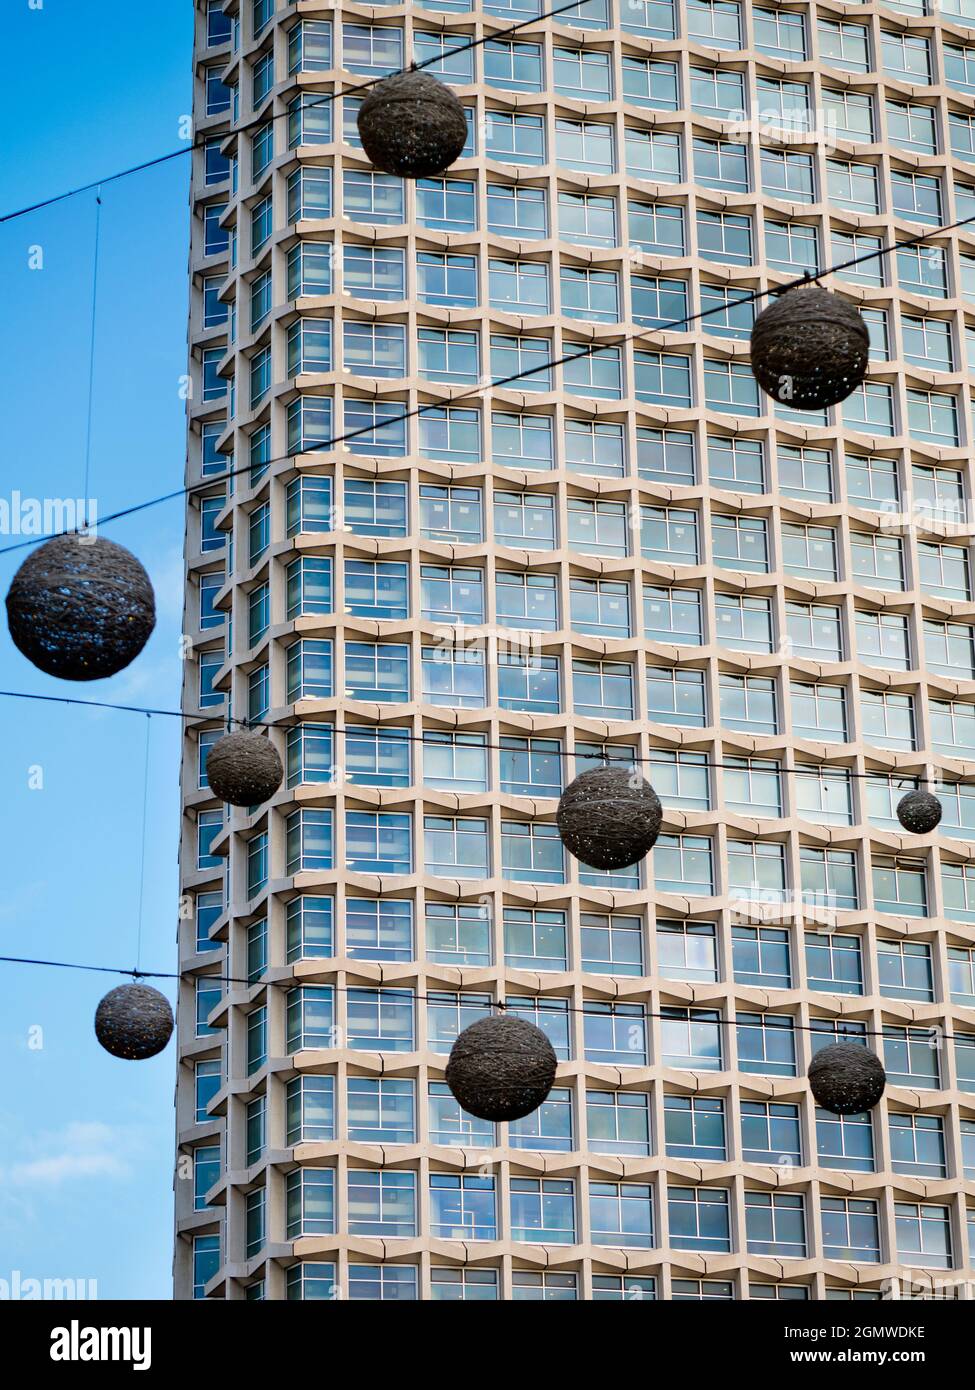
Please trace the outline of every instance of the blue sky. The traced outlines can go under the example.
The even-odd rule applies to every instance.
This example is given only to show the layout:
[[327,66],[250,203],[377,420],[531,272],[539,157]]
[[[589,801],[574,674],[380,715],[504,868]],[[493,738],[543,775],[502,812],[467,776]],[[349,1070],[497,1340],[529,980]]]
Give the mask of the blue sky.
[[[120,1062],[99,1049],[92,1031],[93,1009],[118,977],[0,964],[0,1060],[0,1276],[95,1279],[99,1298],[170,1297],[175,1046],[147,1063]],[[3,873],[0,879],[0,953],[130,966],[136,960],[145,718],[0,699]],[[0,174],[0,214],[178,147],[180,117],[191,110],[192,0],[4,0],[6,135]],[[187,157],[104,188],[95,364],[91,492],[101,514],[182,485],[185,445],[179,378],[186,371]],[[0,226],[0,280],[3,284],[0,497],[73,498],[82,495],[95,196],[87,194]],[[65,683],[44,676],[20,656],[0,622],[0,688],[174,707],[179,702],[182,506],[178,500],[106,528],[105,534],[136,551],[154,579],[159,613],[157,630],[131,668],[108,681]],[[152,719],[142,965],[172,971],[176,963],[179,721]],[[0,556],[2,594],[25,553]],[[61,79],[39,81],[54,65]],[[0,548],[20,538],[0,534]]]

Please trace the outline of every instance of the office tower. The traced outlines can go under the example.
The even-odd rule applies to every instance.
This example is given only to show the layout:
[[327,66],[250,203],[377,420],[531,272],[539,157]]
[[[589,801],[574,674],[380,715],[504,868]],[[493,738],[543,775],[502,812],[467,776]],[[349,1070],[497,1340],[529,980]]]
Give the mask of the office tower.
[[[975,863],[975,800],[960,780],[975,764],[975,641],[971,557],[975,236],[969,227],[912,239],[975,214],[975,6],[738,0],[595,0],[505,34],[540,11],[538,0],[380,5],[197,4],[188,481],[205,483],[188,505],[184,786],[176,1282],[178,1297],[395,1299],[877,1298],[892,1278],[964,1279],[975,1203]],[[842,263],[824,282],[861,306],[873,340],[868,380],[841,405],[818,413],[772,405],[750,374],[748,296]],[[447,175],[410,185],[371,169],[356,140],[357,85],[447,52],[434,68],[469,111],[469,146]],[[452,1038],[497,1003],[545,1028],[561,1059],[555,1089],[539,1113],[497,1131],[458,1110],[443,1081]],[[665,802],[665,829],[650,859],[615,874],[588,870],[563,853],[554,820],[560,788],[606,756],[639,759]],[[208,793],[200,761],[232,718],[268,722],[288,776],[269,805],[231,813]],[[814,1050],[841,1037],[873,1045],[890,1081],[875,1112],[842,1120],[815,1108],[804,1074]],[[940,786],[945,818],[935,837],[902,834],[895,803],[925,780]]]

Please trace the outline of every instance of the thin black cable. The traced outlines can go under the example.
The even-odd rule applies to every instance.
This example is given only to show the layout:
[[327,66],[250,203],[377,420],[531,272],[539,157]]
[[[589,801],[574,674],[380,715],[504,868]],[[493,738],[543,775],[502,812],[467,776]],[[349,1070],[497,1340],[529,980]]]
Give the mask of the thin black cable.
[[151,722],[152,713],[146,711],[146,727],[143,784],[140,862],[139,873],[138,913],[136,960],[137,969],[141,962],[144,909],[146,851],[147,839],[150,748]]
[[[139,979],[199,980],[243,985],[252,988],[324,988],[346,994],[367,992],[400,993],[417,1003],[443,1003],[442,994],[454,993],[471,998],[480,992],[476,987],[446,988],[437,995],[416,994],[407,986],[379,983],[342,986],[336,984],[318,985],[296,980],[265,980],[209,973],[146,971],[69,962],[1,955],[0,962],[112,974]],[[609,1009],[599,1007],[604,1001],[593,1000],[581,1007],[569,1005],[551,1012],[631,1018],[639,1016],[629,1010],[640,1008],[642,1018],[674,1021],[674,1013],[719,1012],[709,1003],[674,1004],[665,1011],[650,1010],[638,1002],[616,999],[607,1001]],[[962,1040],[971,1041],[975,1033],[956,1035],[943,1033],[937,1025],[915,1021],[888,1024],[885,1029],[861,1029],[855,1026],[861,1021],[844,1015],[838,1015],[821,1022],[840,1025],[838,1036],[889,1038],[891,1029],[904,1029],[936,1036],[939,1042]],[[550,995],[525,996],[509,994],[504,1001],[498,1000],[476,1005],[503,1012],[518,1012],[510,1005],[517,1000],[557,1001],[563,997]],[[828,1035],[831,1030],[801,1023],[790,1014],[770,1008],[750,1010],[763,1016],[791,1018],[793,1030]],[[761,1026],[720,1016],[714,1019],[697,1020],[734,1028],[747,1028]],[[843,1034],[843,1025],[853,1025],[849,1034]],[[623,1006],[624,1011],[617,1013],[615,1005]]]
[[[363,739],[363,727],[382,735],[384,731],[404,729],[402,725],[376,724],[353,729],[286,716],[290,722],[235,718],[222,714],[198,713],[85,700],[76,698],[0,690],[0,698],[11,698],[169,717],[202,722],[213,721],[248,728],[288,729],[319,724],[332,735]],[[819,777],[824,769],[846,773],[850,778],[868,780],[882,774],[879,770],[864,773],[836,764],[779,766],[778,771],[784,775]],[[706,760],[693,763],[698,767],[740,771],[742,762],[777,762],[773,753],[743,754],[739,762]],[[427,730],[423,735],[401,732],[395,735],[399,740],[423,745],[438,742],[438,735],[477,732],[456,727],[446,730]],[[607,754],[601,761],[626,766],[638,764],[675,766],[671,759]],[[890,771],[890,778],[903,784],[928,784],[928,780],[916,774]],[[564,759],[589,757],[576,748],[566,749],[550,750],[547,755]],[[560,741],[558,735],[528,732],[523,737],[554,742]],[[975,780],[960,779],[949,783],[931,783],[937,786],[975,786]],[[491,751],[511,751],[505,744],[484,743],[477,746]],[[594,742],[622,747],[617,736]],[[694,755],[694,750],[675,748],[674,752]]]
[[[214,138],[228,139],[286,117],[291,114],[287,110],[276,113],[265,113],[226,131],[210,131],[170,152],[0,216],[0,225],[79,195],[105,184],[109,184],[203,148]],[[304,101],[305,108],[330,104],[341,97],[366,90],[389,78],[436,65],[455,55],[463,53],[579,7],[583,0],[571,0],[567,3],[501,29],[490,32],[400,70],[375,76],[367,81],[329,93],[315,95],[313,99]],[[447,31],[440,30],[440,38],[447,38]]]
[[87,400],[84,476],[84,482],[82,492],[85,527],[88,523],[88,500],[90,493],[90,477],[95,361],[101,214],[102,203],[100,186],[96,194],[95,225],[92,277],[89,345],[89,366]]
[[[910,246],[921,245],[930,238],[975,222],[974,215],[854,257],[813,274],[807,273],[783,284],[749,292],[738,299],[655,326],[644,328],[610,341],[594,341],[573,352],[455,394],[445,400],[430,402],[375,424],[366,425],[321,442],[313,452],[324,453],[347,441],[420,416],[433,410],[446,408],[572,361],[655,334],[677,330],[741,304],[752,303],[768,295],[781,295],[792,289],[814,284],[830,275]],[[173,500],[208,491],[241,475],[265,471],[274,465],[296,457],[293,452],[257,464],[248,463],[99,518],[99,527]],[[34,546],[52,537],[72,533],[72,528],[1,547],[0,556]]]
[[0,216],[0,224],[13,220],[114,182],[134,174],[168,162],[192,150],[194,145],[187,145],[179,149],[143,162],[112,174],[104,176],[33,204]]

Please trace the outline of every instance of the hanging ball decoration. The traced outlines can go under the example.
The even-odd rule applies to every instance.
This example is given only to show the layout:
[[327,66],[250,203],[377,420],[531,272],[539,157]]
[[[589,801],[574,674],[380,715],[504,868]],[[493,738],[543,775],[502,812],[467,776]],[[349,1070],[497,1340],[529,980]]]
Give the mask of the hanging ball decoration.
[[899,800],[896,810],[899,822],[904,829],[913,834],[926,834],[934,830],[942,819],[942,806],[939,799],[932,793],[922,789],[916,789],[909,792]]
[[809,1065],[808,1077],[813,1095],[818,1104],[832,1113],[840,1115],[860,1114],[872,1108],[880,1101],[885,1089],[886,1074],[879,1057],[867,1047],[859,1044],[837,1043],[823,1048],[816,1053]]
[[468,128],[464,109],[454,93],[445,85],[425,72],[410,70],[387,78],[371,89],[362,104],[357,123],[364,151],[374,166],[384,172],[412,180],[443,174],[458,158],[467,142]]
[[812,286],[793,289],[774,299],[756,319],[751,332],[751,370],[763,389],[778,402],[801,409],[818,410],[844,400],[865,380],[869,351],[868,328],[855,305],[826,289]]
[[647,854],[657,840],[662,820],[662,805],[652,786],[632,768],[620,764],[600,766],[581,773],[564,791],[559,802],[556,819],[562,841],[571,854],[589,867],[611,870],[635,864]]
[[492,1121],[513,1121],[532,1113],[544,1102],[554,1082],[557,1066],[556,1054],[546,1034],[528,1021],[512,1016],[489,1016],[475,1022],[462,1031],[453,1044],[446,1069],[446,1080],[451,1093],[465,1111],[479,1118]]
[[206,772],[208,784],[213,793],[223,801],[235,806],[245,807],[256,806],[270,799],[279,788],[284,778],[284,769],[276,749],[267,737],[253,731],[243,730],[225,735],[209,750],[206,763]]
[[132,553],[112,541],[73,534],[51,538],[32,552],[16,572],[6,598],[9,632],[16,646],[37,668],[52,676],[68,680],[85,681],[108,677],[127,667],[143,648],[155,625],[154,591],[145,569]]
[[173,1031],[174,1021],[172,1010],[166,997],[156,989],[140,983],[130,983],[114,988],[99,1003],[95,1017],[95,1033],[100,1044],[113,1056],[130,1060],[143,1060],[154,1056],[165,1048]]

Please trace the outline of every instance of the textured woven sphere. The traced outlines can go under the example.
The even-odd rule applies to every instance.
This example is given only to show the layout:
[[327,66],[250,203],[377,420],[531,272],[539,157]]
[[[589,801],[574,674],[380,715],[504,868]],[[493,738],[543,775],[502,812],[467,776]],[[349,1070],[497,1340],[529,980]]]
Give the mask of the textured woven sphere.
[[140,653],[155,625],[154,593],[148,575],[139,561],[126,548],[102,538],[81,540],[76,534],[51,538],[32,552],[16,572],[6,598],[9,632],[16,646],[36,667],[57,678],[82,681],[108,677],[125,668]]
[[886,1076],[884,1068],[878,1056],[868,1048],[860,1044],[838,1043],[823,1048],[816,1053],[809,1065],[808,1077],[814,1098],[820,1106],[837,1115],[859,1114],[872,1108],[879,1102],[885,1090]]
[[911,833],[924,834],[931,832],[938,826],[942,817],[942,807],[940,801],[933,793],[920,789],[914,789],[899,800],[897,807],[897,817],[902,827]]
[[865,379],[869,350],[868,329],[855,305],[820,287],[804,287],[791,290],[773,300],[755,321],[751,335],[752,372],[765,391],[777,401],[801,409],[817,410],[846,399]]
[[129,983],[111,990],[99,1003],[95,1017],[95,1033],[100,1044],[115,1057],[132,1060],[143,1060],[156,1055],[166,1047],[174,1027],[173,1013],[167,998],[156,989],[140,983]]
[[244,807],[256,806],[268,800],[277,790],[283,781],[284,771],[280,757],[268,738],[256,732],[244,730],[225,735],[208,752],[206,764],[206,773],[209,787],[217,797],[229,804]]
[[574,857],[590,867],[607,870],[622,868],[638,862],[649,852],[658,838],[662,817],[661,803],[651,785],[632,769],[618,765],[593,768],[580,774],[562,793],[557,812],[557,823],[562,842]]
[[362,104],[357,123],[364,151],[374,166],[387,173],[411,179],[425,178],[441,174],[451,166],[461,154],[467,139],[467,119],[461,103],[449,88],[425,72],[409,71],[385,79],[372,88]]
[[510,1121],[519,1119],[535,1111],[547,1097],[556,1075],[557,1059],[551,1043],[542,1031],[526,1020],[503,1015],[480,1019],[461,1032],[452,1047],[446,1070],[446,1081],[454,1097],[465,1111],[479,1118],[492,1121]]

